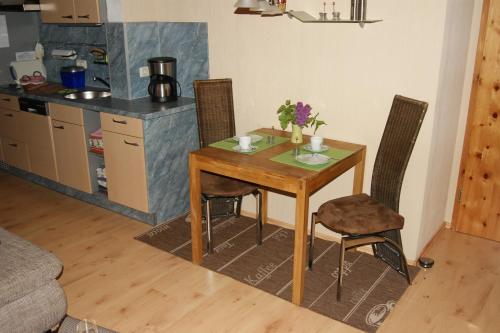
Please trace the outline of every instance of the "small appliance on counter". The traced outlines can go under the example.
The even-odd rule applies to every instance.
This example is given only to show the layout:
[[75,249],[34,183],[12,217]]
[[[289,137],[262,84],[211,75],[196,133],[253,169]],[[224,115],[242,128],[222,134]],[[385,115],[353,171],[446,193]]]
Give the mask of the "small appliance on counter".
[[64,87],[72,89],[81,89],[85,88],[85,68],[78,66],[67,66],[61,68],[60,72],[61,78],[62,83]]
[[[176,58],[170,57],[156,57],[148,60],[150,75],[150,83],[148,87],[148,92],[154,102],[168,102],[177,100],[178,96],[181,96],[181,88],[179,83],[176,78]],[[177,91],[177,87],[179,87],[179,95]]]
[[10,63],[10,70],[12,78],[19,86],[21,78],[26,77],[37,76],[39,75],[45,77],[47,76],[45,67],[42,61],[37,59],[37,60],[18,61],[14,61]]

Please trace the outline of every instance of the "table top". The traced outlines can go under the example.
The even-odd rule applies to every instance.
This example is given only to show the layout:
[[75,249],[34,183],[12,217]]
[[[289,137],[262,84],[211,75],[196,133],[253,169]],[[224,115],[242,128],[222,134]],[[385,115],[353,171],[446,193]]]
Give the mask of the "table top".
[[[333,148],[351,150],[353,154],[320,171],[313,171],[272,161],[271,158],[293,149],[297,145],[289,141],[250,155],[211,147],[206,147],[191,153],[191,158],[196,161],[201,169],[230,177],[241,179],[266,187],[272,188],[292,193],[296,193],[299,186],[307,185],[309,192],[313,192],[320,188],[352,167],[362,159],[362,154],[367,147],[362,145],[334,140],[324,138],[324,144]],[[290,132],[262,128],[252,131],[275,136],[290,137]],[[309,142],[310,136],[304,135],[304,144]]]

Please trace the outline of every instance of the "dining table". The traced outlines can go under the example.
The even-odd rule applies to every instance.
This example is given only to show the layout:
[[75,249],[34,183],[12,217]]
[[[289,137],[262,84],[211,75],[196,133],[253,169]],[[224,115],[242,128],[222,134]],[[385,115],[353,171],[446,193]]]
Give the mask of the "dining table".
[[295,197],[295,218],[294,231],[292,302],[300,306],[303,300],[307,250],[307,232],[310,196],[323,187],[354,167],[352,194],[362,193],[366,150],[365,145],[346,142],[325,138],[323,142],[326,151],[322,153],[327,159],[326,163],[318,165],[308,165],[297,161],[297,150],[301,155],[309,152],[305,150],[310,139],[307,135],[303,135],[304,141],[301,145],[290,141],[291,132],[262,128],[250,132],[261,137],[261,145],[256,145],[258,149],[249,153],[243,153],[230,148],[239,145],[235,139],[229,138],[200,149],[189,154],[189,170],[191,221],[192,262],[200,265],[203,259],[202,230],[202,202],[200,176],[201,172],[208,172],[237,179],[258,185],[262,195],[262,218],[264,225],[267,221],[267,205],[268,191],[284,194]]

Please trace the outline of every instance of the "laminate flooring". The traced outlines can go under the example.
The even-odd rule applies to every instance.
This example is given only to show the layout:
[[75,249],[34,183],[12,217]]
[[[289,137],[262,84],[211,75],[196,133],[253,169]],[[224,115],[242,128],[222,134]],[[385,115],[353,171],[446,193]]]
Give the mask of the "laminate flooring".
[[[79,318],[93,318],[100,325],[123,332],[361,332],[356,329],[285,301],[259,290],[235,281],[137,241],[132,238],[148,230],[149,226],[101,208],[87,204],[23,180],[0,171],[0,226],[56,254],[65,265],[60,281],[68,297],[68,313]],[[437,261],[433,269],[421,272],[378,332],[500,332],[500,244],[442,229],[425,253]]]

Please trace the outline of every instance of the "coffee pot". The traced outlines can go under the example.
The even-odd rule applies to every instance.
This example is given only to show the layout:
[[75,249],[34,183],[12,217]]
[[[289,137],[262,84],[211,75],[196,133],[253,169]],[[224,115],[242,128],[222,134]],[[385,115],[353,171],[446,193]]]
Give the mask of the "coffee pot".
[[[150,72],[150,83],[148,87],[148,92],[154,102],[164,102],[175,101],[181,94],[181,88],[179,83],[176,78],[176,59],[171,57],[156,57],[148,60]],[[177,89],[177,88],[179,88],[179,94]]]

